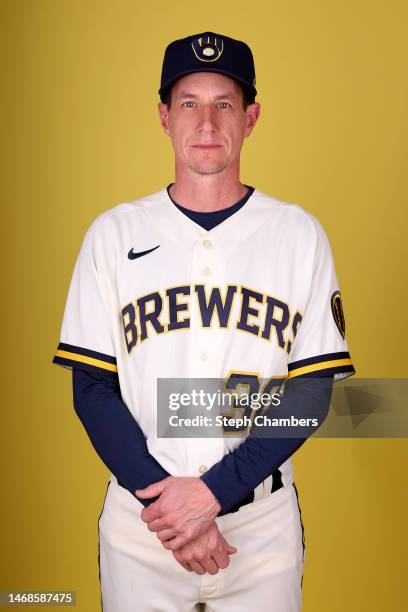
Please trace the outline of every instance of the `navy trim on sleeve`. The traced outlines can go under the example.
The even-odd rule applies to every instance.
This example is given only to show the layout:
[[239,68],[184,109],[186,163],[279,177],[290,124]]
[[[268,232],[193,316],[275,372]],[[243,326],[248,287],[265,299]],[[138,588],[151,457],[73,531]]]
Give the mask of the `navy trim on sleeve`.
[[296,377],[313,377],[317,378],[323,376],[331,376],[335,374],[339,374],[344,373],[349,376],[355,373],[355,369],[351,360],[349,352],[343,351],[344,352],[327,353],[296,361],[288,364],[288,379]]
[[82,347],[60,342],[58,345],[57,350],[51,362],[70,369],[78,366],[82,369],[90,372],[99,373],[116,378],[118,370],[116,357]]

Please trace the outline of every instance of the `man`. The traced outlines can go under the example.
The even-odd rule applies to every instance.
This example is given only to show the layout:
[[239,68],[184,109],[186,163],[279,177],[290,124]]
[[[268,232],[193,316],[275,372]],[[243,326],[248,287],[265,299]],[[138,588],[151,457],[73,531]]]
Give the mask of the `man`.
[[304,549],[303,531],[290,457],[317,427],[310,427],[305,434],[273,438],[265,428],[249,425],[242,436],[190,438],[157,436],[157,379],[223,379],[229,391],[245,386],[256,392],[284,387],[282,402],[266,413],[283,417],[291,414],[326,417],[333,381],[355,373],[347,347],[341,299],[328,238],[318,221],[298,205],[281,202],[239,181],[240,154],[244,138],[249,137],[260,115],[252,53],[245,43],[209,31],[172,42],[165,51],[160,90],[159,117],[164,131],[171,139],[175,155],[175,183],[135,202],[120,204],[100,214],[87,230],[71,283],[55,363],[73,369],[74,406],[95,448],[112,473],[99,524],[102,603],[106,612],[138,610],[191,611],[201,602],[210,612],[248,611],[294,612],[300,610]]

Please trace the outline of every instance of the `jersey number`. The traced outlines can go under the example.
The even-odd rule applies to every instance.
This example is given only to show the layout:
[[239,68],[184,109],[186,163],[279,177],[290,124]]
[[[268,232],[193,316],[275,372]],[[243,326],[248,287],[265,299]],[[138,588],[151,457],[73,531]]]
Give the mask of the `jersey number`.
[[[270,404],[274,393],[278,393],[282,385],[286,378],[285,376],[272,376],[263,383],[260,374],[253,372],[245,372],[231,371],[225,379],[224,388],[227,392],[232,392],[231,401],[228,409],[221,412],[223,419],[223,427],[224,435],[242,435],[252,428],[254,416],[263,412]],[[243,424],[237,425],[241,420]]]

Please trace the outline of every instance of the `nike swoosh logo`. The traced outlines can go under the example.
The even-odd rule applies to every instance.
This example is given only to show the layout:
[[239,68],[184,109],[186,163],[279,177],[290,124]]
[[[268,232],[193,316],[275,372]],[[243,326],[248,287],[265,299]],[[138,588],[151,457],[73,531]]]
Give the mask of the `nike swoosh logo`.
[[134,252],[133,250],[133,246],[130,250],[128,254],[128,259],[133,260],[139,258],[148,254],[156,250],[161,245],[157,245],[157,246],[147,250],[139,252]]

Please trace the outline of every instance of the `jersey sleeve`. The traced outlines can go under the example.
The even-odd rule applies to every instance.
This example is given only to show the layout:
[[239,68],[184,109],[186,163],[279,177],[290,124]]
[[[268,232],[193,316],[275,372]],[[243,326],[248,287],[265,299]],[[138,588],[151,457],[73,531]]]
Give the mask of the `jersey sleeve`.
[[106,273],[103,268],[102,255],[103,249],[98,247],[96,236],[96,226],[96,220],[87,228],[73,272],[69,288],[62,322],[58,347],[51,362],[69,369],[78,366],[89,371],[117,378],[117,364],[111,319],[109,313]]
[[301,317],[297,332],[288,357],[288,378],[303,376],[314,377],[333,376],[334,381],[353,375],[355,371],[349,352],[345,334],[345,321],[340,291],[335,269],[332,252],[328,238],[321,224],[315,217],[310,216],[315,228],[315,239],[314,261],[309,294],[304,312],[299,313]]

